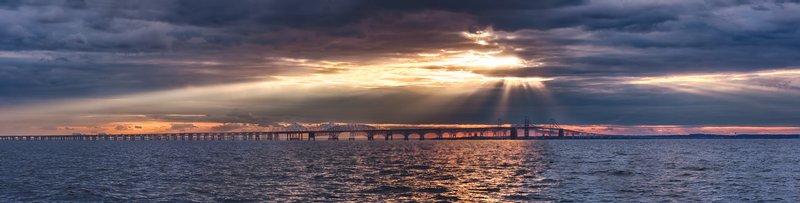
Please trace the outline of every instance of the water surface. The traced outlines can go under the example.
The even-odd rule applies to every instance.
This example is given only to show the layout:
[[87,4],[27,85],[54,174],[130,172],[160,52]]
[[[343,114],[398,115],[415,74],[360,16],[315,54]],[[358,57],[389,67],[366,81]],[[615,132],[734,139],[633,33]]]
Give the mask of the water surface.
[[0,143],[0,202],[27,201],[283,201],[424,201],[531,201],[554,202],[618,201],[733,202],[773,201],[800,202],[800,140],[548,140],[526,141],[394,141],[318,141],[314,142],[258,141],[9,141]]

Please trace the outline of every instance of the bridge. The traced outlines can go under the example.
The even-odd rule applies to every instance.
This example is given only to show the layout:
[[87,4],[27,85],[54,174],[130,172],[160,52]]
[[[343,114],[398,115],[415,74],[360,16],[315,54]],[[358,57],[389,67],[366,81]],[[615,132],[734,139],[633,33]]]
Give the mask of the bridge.
[[463,128],[402,128],[388,129],[375,127],[368,125],[353,124],[318,127],[290,126],[279,130],[247,132],[197,132],[175,133],[131,134],[103,134],[85,135],[81,134],[69,135],[48,135],[0,136],[0,140],[74,140],[78,141],[85,140],[314,140],[318,137],[324,137],[330,140],[338,140],[342,139],[355,140],[360,137],[369,140],[381,139],[388,140],[400,139],[407,140],[414,139],[418,140],[433,139],[437,140],[454,139],[550,139],[567,138],[581,136],[597,136],[597,134],[565,129],[558,126],[532,126],[527,124],[523,126],[471,127]]

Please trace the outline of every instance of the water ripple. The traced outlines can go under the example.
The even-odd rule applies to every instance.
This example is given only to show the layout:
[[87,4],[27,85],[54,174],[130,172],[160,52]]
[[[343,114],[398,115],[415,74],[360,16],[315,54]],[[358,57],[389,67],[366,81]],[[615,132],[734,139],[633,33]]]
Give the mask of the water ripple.
[[373,202],[388,201],[569,202],[620,201],[667,202],[718,201],[725,202],[778,201],[798,202],[800,180],[800,158],[792,156],[800,151],[797,140],[548,140],[544,141],[382,141],[297,142],[181,141],[69,142],[0,142],[0,202],[59,201],[90,202],[94,201],[239,202],[277,201],[281,202],[338,201]]

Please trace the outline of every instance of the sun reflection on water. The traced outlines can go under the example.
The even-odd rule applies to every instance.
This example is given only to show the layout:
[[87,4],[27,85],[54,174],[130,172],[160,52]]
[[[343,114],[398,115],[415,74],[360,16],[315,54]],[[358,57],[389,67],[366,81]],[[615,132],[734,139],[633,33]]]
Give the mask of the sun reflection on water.
[[492,143],[472,142],[456,142],[433,146],[428,143],[409,145],[387,143],[393,156],[388,157],[377,154],[365,155],[362,163],[357,165],[375,166],[380,168],[366,167],[366,172],[372,174],[369,182],[374,182],[373,186],[360,188],[368,197],[383,196],[396,201],[423,201],[428,200],[447,201],[494,202],[537,200],[542,201],[550,199],[545,190],[556,183],[541,175],[547,168],[548,161],[544,155],[546,148],[539,142],[501,142]]

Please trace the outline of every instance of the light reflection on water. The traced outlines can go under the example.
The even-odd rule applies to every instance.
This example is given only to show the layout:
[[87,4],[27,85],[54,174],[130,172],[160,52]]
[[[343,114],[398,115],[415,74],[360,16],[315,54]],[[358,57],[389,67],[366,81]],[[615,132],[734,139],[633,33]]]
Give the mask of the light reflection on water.
[[26,142],[0,142],[0,182],[0,201],[309,201],[474,201],[489,202],[502,201],[607,201],[620,200],[643,201],[797,201],[800,178],[800,159],[792,155],[800,151],[796,140],[548,140],[544,141],[329,141],[306,142],[174,141]]

